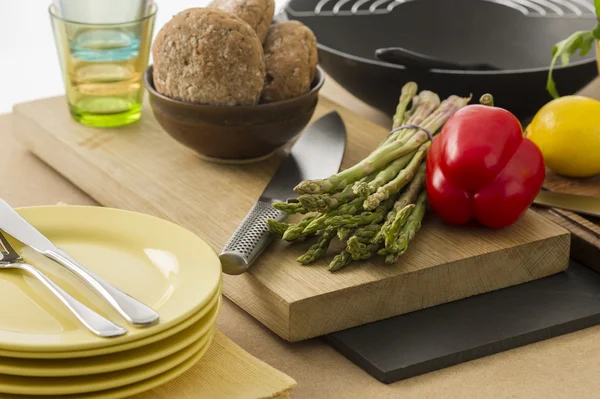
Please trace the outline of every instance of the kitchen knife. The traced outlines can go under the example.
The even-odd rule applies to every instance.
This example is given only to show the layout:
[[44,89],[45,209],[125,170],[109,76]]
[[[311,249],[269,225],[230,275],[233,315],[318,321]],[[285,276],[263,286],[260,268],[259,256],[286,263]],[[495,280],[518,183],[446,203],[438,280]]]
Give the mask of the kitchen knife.
[[113,286],[87,269],[68,254],[56,246],[46,237],[22,217],[5,201],[0,200],[0,229],[50,259],[60,264],[76,275],[89,287],[102,297],[129,322],[140,327],[150,326],[158,322],[160,316],[154,310]]
[[344,123],[337,112],[331,112],[313,123],[295,143],[270,181],[259,198],[219,255],[224,273],[233,275],[245,272],[267,246],[272,238],[265,222],[266,218],[281,221],[286,220],[287,214],[272,207],[272,203],[279,201],[285,201],[296,196],[293,189],[301,180],[323,178],[335,173],[339,170],[345,149],[346,139],[346,133]]
[[546,190],[542,190],[537,196],[534,202],[537,205],[552,207],[568,210],[576,213],[600,217],[600,198],[571,194],[560,193]]

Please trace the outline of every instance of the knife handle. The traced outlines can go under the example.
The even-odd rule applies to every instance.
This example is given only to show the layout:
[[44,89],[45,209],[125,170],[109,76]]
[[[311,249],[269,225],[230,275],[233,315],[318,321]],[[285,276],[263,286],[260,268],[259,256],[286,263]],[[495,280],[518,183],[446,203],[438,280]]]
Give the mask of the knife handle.
[[268,245],[272,238],[272,234],[269,231],[266,224],[266,219],[272,219],[278,221],[286,220],[287,214],[272,207],[271,201],[267,200],[259,199],[234,233],[229,241],[219,255],[224,273],[233,275],[242,274],[249,267]]

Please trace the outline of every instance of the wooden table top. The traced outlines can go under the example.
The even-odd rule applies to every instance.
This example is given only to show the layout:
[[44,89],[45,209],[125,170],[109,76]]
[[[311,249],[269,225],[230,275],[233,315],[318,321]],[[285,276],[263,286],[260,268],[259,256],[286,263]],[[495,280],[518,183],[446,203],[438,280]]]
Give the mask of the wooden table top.
[[[298,386],[292,397],[296,399],[367,398],[420,398],[442,398],[446,399],[483,398],[501,399],[506,398],[597,398],[600,391],[600,379],[596,373],[600,364],[600,326],[591,328],[466,363],[389,385],[385,385],[374,379],[353,364],[319,338],[292,344],[285,342],[226,299],[218,326],[224,333],[247,351],[297,380]],[[0,137],[4,153],[0,160],[3,182],[0,188],[0,196],[14,206],[53,204],[64,202],[70,204],[97,205],[93,200],[25,150],[13,138],[10,116],[0,116]],[[389,126],[389,118],[355,99],[329,79],[323,91],[324,95],[378,123]],[[584,92],[600,98],[600,81],[597,81]]]

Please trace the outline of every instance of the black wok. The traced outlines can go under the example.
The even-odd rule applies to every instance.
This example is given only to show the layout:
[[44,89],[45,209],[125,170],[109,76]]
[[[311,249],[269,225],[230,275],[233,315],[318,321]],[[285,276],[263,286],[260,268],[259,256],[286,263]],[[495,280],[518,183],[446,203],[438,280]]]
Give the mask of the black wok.
[[[596,21],[592,0],[292,0],[286,7],[286,18],[300,20],[314,31],[319,43],[320,64],[331,77],[360,99],[389,114],[394,111],[402,85],[410,80],[416,81],[421,89],[429,89],[445,97],[451,94],[466,95],[473,94],[475,101],[484,93],[494,94],[496,106],[507,108],[521,118],[532,115],[551,98],[545,89],[552,46],[575,31],[592,29]],[[491,65],[499,70],[468,70],[430,69],[407,63],[408,67],[378,60],[376,50],[387,47],[399,47],[437,59],[460,65]],[[554,76],[561,95],[574,93],[599,74],[593,52],[584,57],[574,56],[569,66],[556,68]]]

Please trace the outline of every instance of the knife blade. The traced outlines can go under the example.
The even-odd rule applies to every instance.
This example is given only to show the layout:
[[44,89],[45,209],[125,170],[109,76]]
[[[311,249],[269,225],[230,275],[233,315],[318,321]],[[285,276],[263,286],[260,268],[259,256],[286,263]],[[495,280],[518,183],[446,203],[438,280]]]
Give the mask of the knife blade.
[[340,115],[334,111],[322,117],[307,128],[293,146],[255,204],[236,230],[219,255],[224,273],[236,275],[245,272],[272,240],[272,236],[266,225],[266,218],[281,221],[286,220],[287,214],[272,207],[273,202],[284,201],[297,196],[293,189],[301,180],[323,178],[335,173],[339,170],[344,155],[346,140],[346,130]]
[[159,315],[154,310],[113,286],[97,275],[87,269],[68,254],[56,246],[52,242],[20,215],[7,203],[0,199],[0,229],[50,259],[61,265],[79,277],[86,285],[97,293],[104,299],[130,323],[142,327],[153,325],[159,320]]
[[538,194],[534,201],[536,205],[559,208],[582,214],[598,217],[600,217],[600,198],[571,194],[560,193],[546,190],[542,190]]

